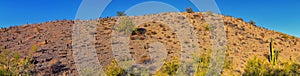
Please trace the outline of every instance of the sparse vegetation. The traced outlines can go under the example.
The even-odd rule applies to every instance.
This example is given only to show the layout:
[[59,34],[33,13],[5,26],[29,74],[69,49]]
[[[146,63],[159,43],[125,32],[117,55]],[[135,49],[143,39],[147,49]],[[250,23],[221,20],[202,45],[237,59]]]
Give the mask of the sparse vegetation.
[[195,74],[197,76],[205,76],[207,71],[210,64],[210,59],[211,55],[210,57],[211,51],[207,52],[209,53],[203,54],[200,56],[199,55],[199,59],[198,64],[199,62],[197,70]]
[[25,75],[27,76],[31,74],[31,69],[32,71],[33,66],[30,62],[32,57],[30,55],[25,57],[26,58],[21,58],[20,54],[17,52],[12,52],[7,50],[3,50],[2,52],[1,50],[0,57],[0,76],[10,76]]
[[[195,69],[196,73],[195,71],[195,76],[205,76],[206,73],[208,69],[208,67],[210,63],[210,55],[211,51],[210,51],[207,53],[197,54],[193,54],[192,58],[193,57],[194,58],[193,61],[196,65],[198,67]],[[164,76],[169,75],[173,76],[176,75],[179,68],[180,64],[178,60],[179,59],[175,57],[175,58],[172,59],[172,61],[166,62],[163,66],[160,71],[159,71],[154,75],[159,76]],[[183,67],[183,69],[179,71],[183,71],[186,72],[186,67],[189,67],[186,65],[182,65]]]
[[264,74],[265,73],[266,73],[269,68],[270,70],[270,67],[266,64],[268,63],[261,61],[263,60],[258,59],[255,55],[254,59],[248,61],[245,69],[245,73],[242,75],[247,76],[263,76]]
[[283,34],[282,37],[282,38],[289,39],[295,39],[296,37],[295,36],[291,36],[287,34]]
[[290,39],[289,35],[285,34],[283,34],[282,38],[288,39],[289,37]]
[[223,69],[233,69],[232,64],[231,66],[232,60],[228,59],[225,59],[223,66]]
[[300,64],[293,62],[289,61],[281,63],[279,64],[281,65],[278,65],[274,66],[267,63],[266,60],[262,60],[256,57],[253,59],[248,61],[248,62],[245,69],[245,74],[244,72],[243,76],[295,76],[300,75]]
[[[205,76],[206,73],[208,69],[208,67],[210,64],[210,57],[211,51],[206,52],[208,53],[203,53],[199,54],[201,53],[195,54],[197,53],[193,54],[192,58],[193,56],[193,62],[196,64],[197,68],[195,70],[195,76]],[[156,73],[156,76],[164,76],[169,75],[173,76],[177,74],[178,69],[180,65],[179,60],[178,62],[178,58],[173,58],[172,60],[174,61],[166,62],[158,73]],[[189,67],[186,65],[181,65],[184,66],[182,70],[179,71],[186,71],[186,67]]]
[[[218,50],[211,55],[210,53],[193,53],[192,58],[196,60],[191,60],[193,65],[189,64],[182,65],[187,68],[192,67],[195,71],[186,70],[186,68],[182,70],[178,70],[181,66],[178,58],[168,59],[159,70],[153,75],[149,75],[146,71],[148,69],[141,69],[133,68],[136,66],[129,66],[130,74],[122,65],[118,65],[114,59],[109,65],[106,61],[111,59],[113,57],[111,44],[123,44],[130,45],[130,47],[125,49],[119,49],[124,51],[133,50],[129,52],[133,58],[135,58],[144,53],[150,53],[148,49],[153,48],[150,44],[156,40],[165,45],[168,57],[181,55],[190,52],[185,50],[179,50],[187,47],[191,47],[203,50],[208,50],[216,45],[217,41],[221,45],[229,45],[228,53],[223,65],[223,69],[218,69],[222,66],[218,66],[217,72],[218,71],[222,70],[221,74],[225,76],[237,76],[241,75],[250,76],[263,76],[267,75],[276,76],[295,76],[300,75],[300,67],[299,44],[299,39],[293,36],[274,31],[258,26],[254,26],[256,23],[252,20],[247,23],[241,18],[227,17],[210,12],[198,13],[194,12],[192,8],[186,8],[186,13],[179,13],[187,18],[175,17],[176,13],[169,13],[163,14],[127,17],[124,12],[118,12],[118,17],[87,21],[90,24],[94,24],[90,22],[96,22],[98,26],[94,28],[101,31],[88,32],[89,28],[85,29],[83,27],[77,28],[82,32],[87,32],[92,35],[93,35],[96,41],[91,43],[96,48],[98,56],[101,55],[99,60],[102,65],[108,65],[103,68],[107,76],[121,76],[126,75],[131,76],[131,72],[142,76],[147,75],[152,76],[172,76],[178,74],[177,72],[184,71],[180,74],[189,74],[193,73],[197,76],[203,76],[207,74],[212,74],[209,65],[219,64],[210,61],[215,60],[219,62],[224,60],[223,55],[221,60],[221,55],[216,55],[222,53]],[[77,25],[86,25],[80,20],[71,20],[69,21],[58,21],[39,24],[34,24],[29,26],[13,27],[0,30],[5,36],[0,37],[1,44],[0,48],[9,49],[21,49],[16,52],[13,50],[9,51],[5,50],[0,50],[0,76],[4,76],[29,75],[37,73],[37,75],[44,75],[55,74],[59,75],[64,74],[68,74],[72,75],[77,74],[76,71],[75,61],[68,61],[72,59],[72,55],[77,53],[72,53],[72,48],[76,48],[73,40],[68,40],[73,38],[72,28],[66,28],[77,22],[81,23]],[[112,31],[119,31],[123,34],[130,35],[128,34],[135,35],[128,37],[132,40],[130,43],[112,42],[110,38]],[[187,33],[176,30],[176,28],[171,26],[181,22],[174,19],[184,19],[191,23],[191,25],[178,27],[179,28],[190,28],[194,30],[184,30],[192,33],[194,35],[190,37],[182,36],[181,33]],[[143,58],[137,58],[137,63],[144,64],[146,65],[153,62],[148,55]],[[27,54],[23,52],[30,48],[35,52],[34,63],[31,58],[32,53]],[[181,38],[190,40],[182,43],[187,44],[194,42],[198,43],[200,45],[192,45],[184,46],[180,43],[183,39]],[[87,76],[95,74],[92,69],[89,68],[84,71]],[[220,22],[225,25],[224,29],[218,30],[216,25]],[[139,27],[135,27],[136,23],[132,20],[139,22],[147,20],[149,22],[141,24]],[[44,70],[30,71],[32,66],[31,63],[37,64],[35,69],[46,69]],[[286,61],[285,57],[294,58],[298,61]],[[39,27],[43,29],[38,35],[34,33],[34,29],[39,31]],[[164,19],[170,22],[170,27],[164,25]],[[152,21],[151,20],[152,16],[162,16]],[[273,41],[269,42],[269,37],[277,38]],[[174,18],[166,19],[165,16],[174,16]],[[149,66],[151,70],[158,68],[154,66]],[[225,35],[216,33],[215,32],[227,33]],[[58,28],[62,28],[62,30],[52,31]],[[31,43],[38,43],[34,46],[28,46],[33,44]],[[226,39],[224,40],[213,40],[211,39]],[[253,57],[254,53],[259,57]],[[88,46],[82,45],[77,48]],[[112,27],[117,24],[116,28]],[[47,25],[55,25],[53,27]],[[196,41],[192,40],[196,37]],[[124,60],[120,59],[120,63]],[[266,58],[261,57],[266,55]],[[120,19],[118,23],[115,22]],[[209,58],[214,57],[213,60]],[[246,59],[251,58],[250,61]],[[124,61],[127,61],[126,57]],[[216,17],[221,17],[220,19]],[[54,38],[49,38],[50,36]],[[85,61],[89,62],[90,60]]]
[[[268,55],[268,59],[269,63],[265,62],[267,61],[265,60],[258,59],[255,55],[254,59],[248,61],[247,65],[246,66],[244,76],[291,76],[300,75],[300,64],[299,64],[295,62],[288,61],[280,63],[278,62],[279,52],[278,50],[274,50],[273,39],[271,39],[270,46],[270,55]],[[280,65],[277,65],[278,64]]]
[[[166,76],[170,75],[173,76],[177,74],[180,64],[180,63],[177,57],[173,57],[172,60],[169,61],[164,63],[164,64],[160,69],[159,71],[154,74],[154,76]],[[203,76],[205,75],[207,70],[210,63],[210,51],[209,53],[203,54],[199,55],[201,54],[195,54],[195,57],[199,57],[197,58],[199,59],[195,58],[197,60],[195,61],[198,67],[197,67],[195,74],[197,76]],[[118,63],[114,60],[107,68],[105,71],[105,73],[109,76],[127,75],[131,75],[133,74],[128,74],[128,73],[116,64]],[[140,73],[136,73],[138,74],[149,75],[145,72],[143,71]],[[183,66],[185,66],[184,64]]]
[[191,7],[187,7],[189,8],[186,8],[186,12],[189,13],[193,13],[194,12]]

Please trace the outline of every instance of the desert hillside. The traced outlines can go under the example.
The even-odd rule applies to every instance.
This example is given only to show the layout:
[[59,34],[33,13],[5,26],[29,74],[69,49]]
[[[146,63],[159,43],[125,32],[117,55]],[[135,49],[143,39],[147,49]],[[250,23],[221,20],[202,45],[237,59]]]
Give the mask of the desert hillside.
[[[292,36],[257,26],[253,23],[246,22],[239,18],[238,18],[205,12],[197,12],[193,13],[168,13],[140,16],[133,16],[128,18],[133,18],[141,22],[148,21],[144,23],[140,23],[137,28],[143,28],[144,32],[142,33],[131,33],[129,43],[130,53],[134,59],[136,59],[138,63],[142,64],[148,59],[149,55],[145,53],[150,46],[147,44],[158,41],[164,44],[166,49],[167,57],[166,61],[170,61],[174,57],[179,57],[182,52],[180,51],[181,47],[180,40],[172,28],[168,27],[168,25],[160,21],[167,20],[174,20],[166,18],[158,19],[153,21],[149,20],[144,20],[149,17],[162,16],[160,17],[166,16],[170,17],[179,14],[184,15],[193,27],[193,31],[197,36],[199,47],[198,45],[199,50],[204,52],[204,54],[208,54],[212,49],[211,36],[212,24],[207,23],[207,19],[217,22],[220,21],[225,25],[224,29],[226,33],[226,63],[227,68],[222,70],[222,75],[241,75],[246,72],[243,70],[246,68],[247,62],[255,57],[263,60],[267,60],[267,55],[269,55],[270,44],[270,40],[272,37],[274,44],[274,49],[279,50],[279,62],[283,62],[291,60],[298,63],[300,62],[300,39]],[[98,57],[99,63],[106,69],[114,59],[112,48],[112,31],[119,17],[113,17],[111,18],[102,18],[95,20],[82,21],[78,20],[77,21],[65,20],[41,23],[42,24],[34,24],[4,28],[0,29],[0,52],[6,50],[20,53],[21,57],[25,57],[29,54],[32,55],[33,60],[30,62],[34,65],[34,69],[33,73],[37,75],[53,75],[51,74],[60,75],[76,75],[78,74],[73,56],[72,43],[72,34],[73,26],[77,26],[81,23],[83,24],[98,25],[90,28],[96,28],[97,32],[91,33],[95,38],[94,44]],[[26,53],[35,49],[36,51],[30,53]],[[171,25],[176,25],[177,22],[173,21],[175,23]],[[85,32],[86,29],[79,29]],[[214,19],[217,17],[222,19]],[[178,18],[179,20],[186,18]],[[75,22],[81,22],[76,24]]]

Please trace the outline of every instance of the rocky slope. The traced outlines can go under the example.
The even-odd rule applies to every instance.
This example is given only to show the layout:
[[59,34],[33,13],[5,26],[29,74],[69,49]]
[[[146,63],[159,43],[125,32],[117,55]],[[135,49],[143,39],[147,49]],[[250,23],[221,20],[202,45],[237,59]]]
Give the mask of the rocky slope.
[[[149,55],[144,54],[150,46],[148,44],[155,41],[159,41],[165,45],[167,54],[167,60],[172,58],[174,56],[180,56],[180,44],[177,34],[166,24],[158,20],[173,20],[171,19],[163,18],[155,21],[143,20],[154,16],[172,16],[176,14],[180,14],[184,15],[193,27],[194,32],[198,38],[199,49],[205,52],[212,49],[211,36],[210,32],[211,28],[205,19],[210,19],[213,21],[223,21],[225,28],[227,44],[226,53],[226,59],[230,60],[231,62],[230,66],[235,67],[229,70],[223,70],[222,74],[225,75],[231,74],[236,75],[241,75],[246,64],[247,60],[251,59],[255,56],[262,58],[269,54],[269,46],[270,38],[274,38],[274,47],[280,51],[280,55],[279,60],[282,61],[291,59],[300,62],[300,44],[299,39],[282,33],[270,30],[245,22],[240,19],[222,15],[207,13],[195,12],[197,13],[164,13],[162,14],[131,17],[146,23],[141,23],[137,26],[146,30],[145,34],[135,34],[130,37],[130,52],[134,59],[138,60],[137,63],[143,63]],[[33,46],[38,46],[38,50],[32,54],[36,62],[34,64],[37,71],[37,75],[48,75],[52,74],[61,75],[76,75],[78,74],[73,56],[72,43],[72,31],[76,21],[63,20],[61,21],[46,22],[41,24],[33,24],[0,29],[0,48],[18,52],[24,56],[26,51],[31,51]],[[111,36],[113,28],[119,17],[114,17],[112,18],[104,18],[96,20],[84,21],[80,21],[84,23],[92,22],[90,24],[96,24],[96,32],[92,33],[95,38],[94,47],[96,48],[99,62],[102,66],[106,66],[114,59],[112,49],[112,40]],[[219,17],[222,19],[215,19],[215,17]]]

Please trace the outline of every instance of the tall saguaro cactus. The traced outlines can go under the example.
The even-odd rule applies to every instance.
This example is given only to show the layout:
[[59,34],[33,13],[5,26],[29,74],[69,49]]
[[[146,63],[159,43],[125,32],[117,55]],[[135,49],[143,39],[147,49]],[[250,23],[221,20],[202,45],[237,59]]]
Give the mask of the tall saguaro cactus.
[[273,39],[271,39],[270,46],[270,51],[269,58],[268,58],[270,63],[273,65],[276,65],[278,59],[279,53],[279,51],[278,50],[274,50]]

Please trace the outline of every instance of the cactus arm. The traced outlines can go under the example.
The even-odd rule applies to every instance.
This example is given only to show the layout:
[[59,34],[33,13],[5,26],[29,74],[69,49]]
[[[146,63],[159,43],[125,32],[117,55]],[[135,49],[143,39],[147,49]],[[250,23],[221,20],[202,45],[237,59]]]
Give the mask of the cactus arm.
[[276,50],[275,53],[275,62],[277,63],[279,55],[279,50]]
[[270,62],[273,66],[273,47],[272,42],[273,42],[271,38],[271,41],[269,45],[270,45],[270,55],[269,53],[270,58]]

